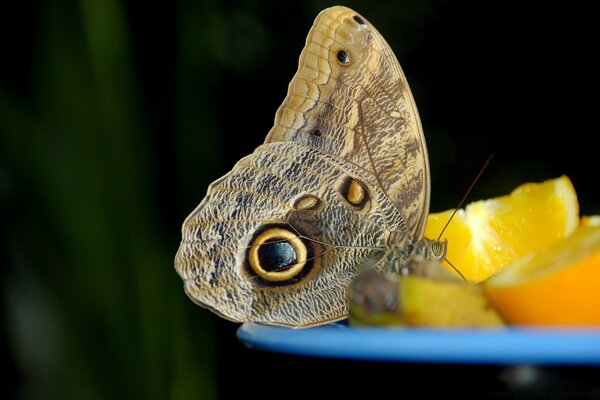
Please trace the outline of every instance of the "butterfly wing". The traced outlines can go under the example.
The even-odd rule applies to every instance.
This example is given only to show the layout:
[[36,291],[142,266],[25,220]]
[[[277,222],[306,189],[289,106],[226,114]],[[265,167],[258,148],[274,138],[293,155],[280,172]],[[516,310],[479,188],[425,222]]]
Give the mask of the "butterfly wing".
[[349,8],[338,6],[324,10],[316,19],[307,39],[299,60],[299,68],[289,86],[287,96],[276,114],[274,126],[267,136],[266,142],[291,141],[302,143],[340,157],[370,172],[374,181],[369,183],[380,186],[404,217],[408,231],[415,237],[420,237],[424,230],[430,200],[430,182],[427,150],[418,112],[405,76],[393,52],[381,34],[364,18]]
[[429,197],[427,155],[416,109],[404,77],[393,54],[381,36],[363,17],[344,7],[333,7],[322,12],[315,21],[300,59],[300,66],[264,144],[236,164],[228,174],[212,183],[205,198],[184,223],[182,230],[183,239],[175,260],[175,267],[183,279],[186,292],[194,301],[224,317],[239,322],[250,321],[289,326],[310,326],[344,318],[348,313],[347,290],[361,260],[382,253],[391,231],[420,236]]
[[182,233],[183,239],[175,261],[175,267],[183,279],[186,292],[194,301],[224,317],[239,322],[250,321],[289,326],[308,326],[341,319],[347,315],[346,291],[356,272],[357,261],[379,252],[385,245],[388,225],[399,226],[402,220],[382,191],[365,185],[357,177],[362,171],[335,158],[298,144],[281,142],[265,144],[238,162],[228,174],[211,184],[206,197],[184,223]]

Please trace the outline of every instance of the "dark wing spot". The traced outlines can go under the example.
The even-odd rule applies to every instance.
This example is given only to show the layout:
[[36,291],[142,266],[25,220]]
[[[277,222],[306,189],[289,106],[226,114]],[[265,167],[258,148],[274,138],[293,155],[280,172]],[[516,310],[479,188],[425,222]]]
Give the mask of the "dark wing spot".
[[261,246],[258,251],[258,254],[260,265],[265,271],[270,272],[274,271],[277,272],[287,269],[295,263],[297,262],[297,258],[296,253],[292,245],[286,241],[268,241]]
[[350,61],[350,57],[347,51],[346,51],[342,49],[337,52],[337,59],[340,63],[344,64],[348,64]]
[[366,24],[363,19],[359,16],[358,15],[354,15],[353,18],[356,22],[363,26],[366,25]]
[[311,131],[310,130],[310,134],[317,137],[321,137],[322,136],[322,132],[317,128],[316,128]]

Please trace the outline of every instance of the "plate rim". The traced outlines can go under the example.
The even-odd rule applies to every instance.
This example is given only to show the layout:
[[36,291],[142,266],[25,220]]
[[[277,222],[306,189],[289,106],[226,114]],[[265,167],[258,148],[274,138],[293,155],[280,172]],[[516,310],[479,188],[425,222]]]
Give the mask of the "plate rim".
[[356,327],[341,323],[334,323],[312,328],[296,329],[245,322],[237,329],[237,337],[247,347],[261,350],[305,356],[377,361],[476,364],[518,364],[600,366],[600,327],[564,328],[509,327],[486,329],[443,329],[404,327]]

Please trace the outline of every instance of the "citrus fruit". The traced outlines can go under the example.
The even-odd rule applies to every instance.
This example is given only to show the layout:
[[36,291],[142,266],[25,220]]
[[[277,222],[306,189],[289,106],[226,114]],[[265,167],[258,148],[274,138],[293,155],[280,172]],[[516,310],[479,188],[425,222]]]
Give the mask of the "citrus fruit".
[[[565,175],[558,178],[538,183],[526,183],[513,190],[509,195],[473,202],[458,211],[443,234],[442,239],[448,239],[448,251],[446,257],[465,277],[468,281],[476,283],[485,279],[519,258],[529,253],[540,249],[572,233],[579,224],[579,208],[576,193],[570,180]],[[437,238],[454,210],[449,210],[445,212],[430,214],[424,236],[431,238]]]
[[600,226],[600,215],[595,215],[591,216],[582,216],[580,220],[580,226]]
[[488,279],[482,283],[487,297],[508,323],[515,324],[544,325],[570,324],[583,325],[600,325],[600,226],[580,227],[570,236],[546,248],[528,255],[513,263],[504,270]]

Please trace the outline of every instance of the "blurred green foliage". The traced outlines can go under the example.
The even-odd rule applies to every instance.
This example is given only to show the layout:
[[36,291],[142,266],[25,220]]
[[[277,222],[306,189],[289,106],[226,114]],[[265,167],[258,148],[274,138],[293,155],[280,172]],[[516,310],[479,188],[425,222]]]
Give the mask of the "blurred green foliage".
[[[220,321],[187,299],[172,265],[180,237],[179,225],[204,194],[208,184],[263,141],[296,67],[307,30],[318,11],[335,2],[315,0],[295,2],[184,0],[169,4],[113,0],[37,0],[4,8],[1,37],[4,54],[0,84],[0,260],[2,277],[3,357],[9,366],[3,391],[7,398],[175,398],[213,398],[239,374],[232,331],[218,338]],[[428,142],[432,171],[432,210],[453,207],[490,152],[498,155],[470,199],[502,194],[520,183],[568,174],[578,190],[583,213],[599,213],[597,193],[585,175],[595,170],[593,147],[581,145],[591,107],[580,95],[595,68],[583,48],[592,36],[556,23],[571,18],[569,9],[548,7],[525,9],[519,1],[501,5],[437,0],[345,1],[373,22],[390,43],[404,67],[420,111]],[[571,140],[551,141],[550,134],[567,135]],[[251,368],[243,371],[251,381]],[[534,20],[533,34],[526,33]]]
[[[190,318],[190,302],[182,295],[181,282],[171,266],[179,238],[165,226],[163,207],[177,202],[163,202],[162,190],[177,198],[176,186],[159,186],[163,160],[158,129],[154,128],[133,56],[131,30],[121,1],[83,1],[43,1],[36,19],[29,94],[24,96],[0,86],[0,172],[2,211],[3,265],[11,267],[4,271],[4,306],[10,355],[20,374],[11,384],[22,398],[214,398],[214,341],[210,320],[199,313]],[[210,173],[215,162],[217,141],[215,129],[204,123],[212,104],[207,91],[197,90],[194,106],[208,105],[204,114],[196,113],[173,130],[182,159],[197,159],[196,165]],[[196,32],[192,13],[178,25],[181,37]],[[199,66],[186,60],[195,55],[179,54],[183,70]],[[207,48],[211,38],[201,34],[195,40]],[[189,125],[203,126],[201,135]],[[171,53],[156,57],[175,57]]]

